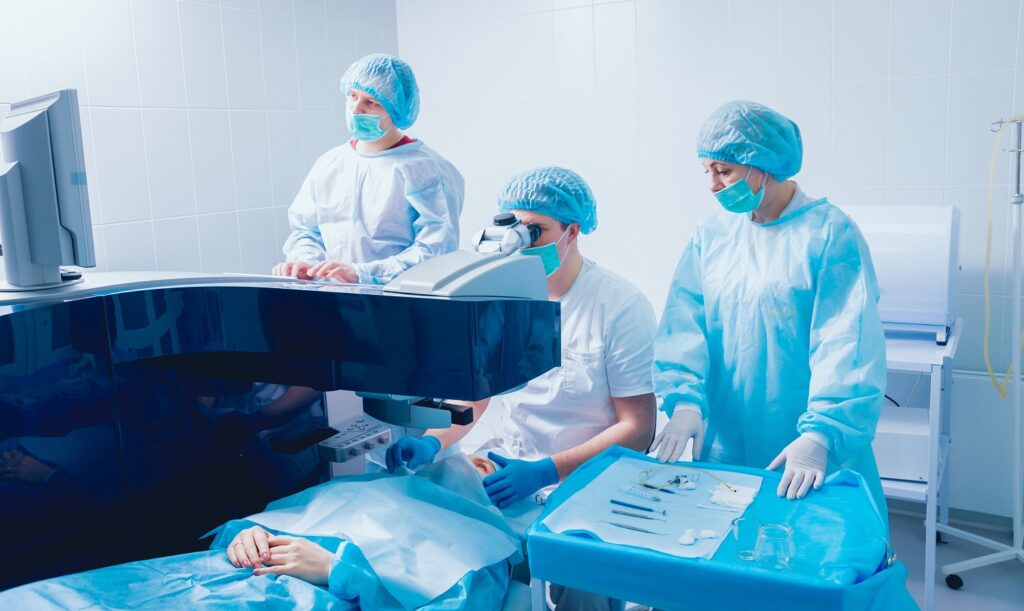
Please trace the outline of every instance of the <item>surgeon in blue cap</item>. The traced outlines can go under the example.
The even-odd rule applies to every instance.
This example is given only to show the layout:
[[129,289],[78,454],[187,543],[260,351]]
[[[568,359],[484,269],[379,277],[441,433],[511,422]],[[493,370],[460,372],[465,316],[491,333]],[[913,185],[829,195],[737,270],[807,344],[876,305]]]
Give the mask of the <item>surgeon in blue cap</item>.
[[385,284],[407,269],[431,257],[458,249],[459,221],[464,199],[464,179],[453,165],[425,143],[402,133],[416,122],[420,107],[419,90],[411,67],[401,59],[385,54],[372,54],[354,62],[341,78],[341,90],[346,99],[346,122],[351,140],[326,152],[316,162],[288,210],[291,231],[283,248],[286,260],[274,268],[275,275],[367,284]]
[[879,292],[867,244],[851,219],[825,198],[809,198],[791,178],[800,170],[803,152],[800,130],[794,122],[762,104],[735,100],[713,111],[698,135],[697,154],[710,179],[710,189],[723,209],[703,219],[683,252],[672,283],[655,344],[653,375],[656,392],[670,420],[652,444],[661,461],[677,461],[692,438],[694,459],[784,471],[776,493],[795,500],[820,487],[827,473],[845,466],[859,471],[869,483],[884,516],[884,500],[871,446],[884,396],[886,369],[884,337],[877,308]]
[[536,378],[520,390],[474,404],[474,424],[428,431],[421,437],[404,437],[388,448],[387,467],[392,471],[402,465],[414,468],[432,461],[439,452],[462,440],[462,451],[486,453],[498,470],[483,481],[491,501],[501,508],[509,507],[560,481],[583,463],[613,444],[645,450],[652,438],[656,412],[650,371],[656,322],[651,304],[635,286],[582,256],[578,237],[593,232],[598,225],[595,199],[587,183],[577,173],[561,167],[542,167],[512,176],[498,197],[499,210],[511,212],[523,223],[536,224],[542,231],[532,247],[519,252],[525,256],[540,256],[548,276],[548,297],[561,304],[562,365]]
[[[469,425],[427,430],[423,436],[399,438],[387,451],[387,468],[393,472],[402,465],[412,469],[427,463],[459,441],[463,452],[486,454],[497,470],[484,478],[483,486],[491,501],[509,515],[518,516],[535,509],[539,492],[558,483],[585,462],[615,444],[643,451],[653,438],[656,410],[651,375],[652,347],[657,324],[651,304],[635,286],[581,255],[578,239],[598,227],[596,203],[591,189],[579,174],[562,167],[541,167],[512,176],[498,196],[498,209],[514,214],[523,223],[537,225],[541,232],[531,248],[520,250],[522,256],[540,256],[548,277],[548,298],[560,303],[562,352],[560,365],[513,392],[473,403],[474,421]],[[615,609],[608,598],[551,583],[551,598],[557,609]]]

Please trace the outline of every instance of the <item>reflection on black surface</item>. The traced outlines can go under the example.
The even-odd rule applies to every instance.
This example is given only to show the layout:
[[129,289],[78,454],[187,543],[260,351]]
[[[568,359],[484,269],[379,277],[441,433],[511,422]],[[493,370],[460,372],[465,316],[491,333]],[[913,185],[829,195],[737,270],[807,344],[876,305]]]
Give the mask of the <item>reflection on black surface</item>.
[[478,399],[519,385],[558,364],[558,308],[553,303],[517,301],[450,301],[364,293],[223,285],[137,291],[32,307],[0,308],[0,520],[6,528],[0,547],[7,569],[0,573],[0,589],[47,577],[126,561],[203,549],[202,535],[225,521],[262,510],[269,501],[318,482],[327,473],[315,454],[316,432],[327,424],[320,390],[342,388],[440,398]]

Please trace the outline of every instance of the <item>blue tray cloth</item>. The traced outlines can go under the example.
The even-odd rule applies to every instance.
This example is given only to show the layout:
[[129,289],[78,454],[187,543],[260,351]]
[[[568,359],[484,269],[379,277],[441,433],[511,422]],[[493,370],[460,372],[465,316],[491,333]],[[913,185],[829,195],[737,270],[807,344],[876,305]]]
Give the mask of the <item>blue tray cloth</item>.
[[[589,536],[556,534],[541,523],[559,505],[571,502],[572,496],[622,456],[659,463],[655,460],[622,447],[612,447],[578,468],[549,498],[544,511],[529,529],[527,539],[529,565],[533,578],[666,609],[784,609],[788,611],[834,609],[899,611],[918,608],[905,588],[906,569],[899,561],[887,567],[888,531],[863,479],[853,471],[842,471],[831,476],[822,489],[797,502],[778,497],[775,492],[781,473],[731,466],[727,470],[764,477],[760,493],[743,515],[767,522],[788,524],[793,528],[796,553],[790,570],[774,571],[737,558],[734,540],[727,538],[711,559],[681,558],[642,548],[604,543]],[[679,463],[722,470],[725,465],[704,463]]]

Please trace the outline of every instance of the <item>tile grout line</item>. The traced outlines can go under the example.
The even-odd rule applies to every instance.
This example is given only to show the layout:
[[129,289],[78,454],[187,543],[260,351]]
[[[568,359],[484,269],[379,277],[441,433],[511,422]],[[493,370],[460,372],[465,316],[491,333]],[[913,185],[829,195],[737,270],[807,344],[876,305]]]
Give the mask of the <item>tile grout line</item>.
[[[88,90],[88,77],[81,28],[81,17],[79,13],[79,3],[75,0],[74,5],[75,29],[78,36],[79,55],[82,61],[82,68],[83,82],[87,94]],[[93,151],[94,166],[97,159],[95,142],[96,135],[92,118],[92,112],[91,107],[86,104],[85,107],[88,111],[88,119],[92,142],[89,143]],[[106,233],[104,229],[103,249],[104,267],[108,265]],[[96,186],[96,192],[101,203],[103,198],[99,191],[102,180],[99,180]],[[24,66],[24,60],[22,65],[25,67],[26,91],[32,93],[28,91],[28,85],[27,66]],[[100,173],[97,168],[96,174],[98,179]],[[82,112],[82,106],[80,103],[80,116]],[[95,237],[94,239],[94,256],[95,254]],[[91,221],[91,209],[90,211],[90,223]],[[101,208],[101,217],[103,212]]]
[[226,46],[226,39],[223,15],[224,7],[218,3],[216,6],[219,25],[222,58],[223,64],[226,104],[225,113],[228,127],[229,159],[231,166],[232,185],[234,204],[234,215],[235,233],[238,240],[237,261],[237,269],[240,273],[242,266],[240,218],[238,214],[239,201],[238,184],[238,170],[235,166],[235,154],[234,129],[232,115],[232,102],[229,87]]
[[143,151],[143,162],[145,166],[146,191],[148,200],[150,233],[154,259],[154,266],[158,271],[160,268],[159,255],[156,245],[156,235],[154,219],[152,188],[150,177],[150,165],[149,161],[150,153],[147,143],[144,112],[141,107],[142,93],[140,70],[134,27],[133,12],[130,0],[125,1],[128,9],[129,32],[131,39],[133,57],[135,64],[136,85],[138,89],[140,107],[136,110],[139,114]]
[[175,10],[177,15],[179,35],[178,40],[183,70],[183,86],[185,97],[186,134],[188,139],[189,165],[192,177],[193,189],[193,202],[194,218],[198,248],[198,253],[200,271],[204,271],[205,266],[203,259],[201,235],[198,210],[198,185],[195,178],[195,165],[192,134],[191,116],[193,111],[190,106],[188,79],[185,73],[184,42],[183,24],[181,18],[181,3],[175,0]]

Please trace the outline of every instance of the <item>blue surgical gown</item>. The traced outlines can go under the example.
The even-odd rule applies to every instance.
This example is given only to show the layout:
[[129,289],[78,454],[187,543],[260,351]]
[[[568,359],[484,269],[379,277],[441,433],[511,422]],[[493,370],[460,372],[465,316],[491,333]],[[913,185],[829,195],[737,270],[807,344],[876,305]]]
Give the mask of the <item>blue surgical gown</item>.
[[663,400],[662,408],[670,417],[678,405],[698,406],[707,421],[702,457],[717,462],[763,468],[800,434],[809,433],[829,446],[829,472],[845,466],[861,473],[869,483],[884,516],[884,500],[871,446],[884,396],[886,369],[884,335],[876,306],[880,294],[867,245],[853,221],[825,199],[811,201],[798,189],[782,216],[774,222],[756,223],[749,216],[720,212],[701,220],[677,267],[655,344],[653,372],[655,391]]
[[385,284],[407,269],[425,260],[457,249],[459,242],[459,221],[464,199],[464,179],[452,164],[421,141],[414,141],[377,153],[360,153],[348,142],[325,153],[315,163],[288,211],[291,232],[283,248],[287,260],[314,263],[326,260],[354,265],[361,284]]

